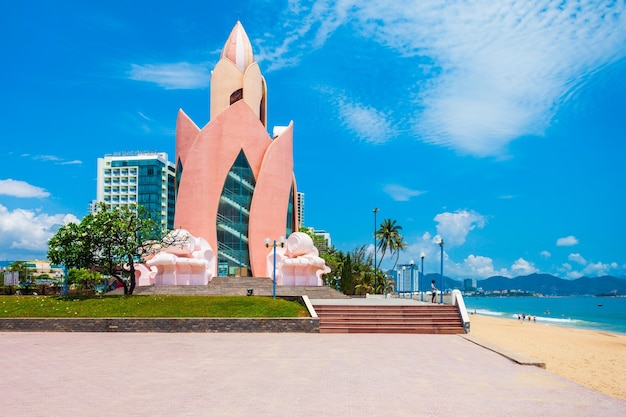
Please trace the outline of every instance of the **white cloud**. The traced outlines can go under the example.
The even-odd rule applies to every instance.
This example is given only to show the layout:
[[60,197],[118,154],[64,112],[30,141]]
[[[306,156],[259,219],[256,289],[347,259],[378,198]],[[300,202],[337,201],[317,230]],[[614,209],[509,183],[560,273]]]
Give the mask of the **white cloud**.
[[463,262],[463,275],[474,278],[487,278],[496,275],[509,276],[507,272],[502,270],[498,271],[495,270],[492,259],[484,256],[476,256],[472,254],[467,257]]
[[50,193],[44,189],[27,183],[23,181],[16,180],[10,179],[0,180],[0,195],[7,195],[15,197],[24,198],[45,198],[50,196]]
[[511,272],[513,276],[527,275],[538,272],[540,271],[530,262],[522,258],[520,258],[515,261],[511,267]]
[[575,236],[571,235],[570,236],[559,238],[556,243],[557,246],[573,246],[578,244],[579,243],[578,239]]
[[613,274],[619,275],[620,271],[624,271],[624,266],[620,267],[619,263],[613,262],[609,263],[597,262],[588,262],[578,254],[570,254],[568,259],[578,264],[582,265],[582,269],[576,269],[568,262],[561,265],[560,272],[565,273],[565,277],[569,279],[576,279],[584,276],[591,277],[596,277]]
[[568,257],[568,260],[574,262],[575,262],[581,265],[584,265],[588,262],[578,253],[570,253]]
[[566,276],[569,279],[576,279],[580,278],[584,276],[584,274],[579,271],[571,271],[567,273]]
[[423,191],[409,189],[409,188],[396,184],[389,184],[383,187],[383,191],[389,195],[394,201],[409,201],[413,197],[418,196],[424,193]]
[[340,119],[342,120],[343,125],[352,131],[363,141],[377,144],[386,142],[393,138],[396,134],[390,123],[389,118],[384,112],[380,111],[373,107],[349,101],[345,99],[340,99],[337,104]]
[[205,89],[209,87],[210,79],[210,73],[207,64],[193,64],[186,62],[163,64],[146,64],[144,65],[132,64],[128,75],[131,80],[142,81],[156,84],[168,90],[181,89]]
[[22,209],[16,209],[10,212],[7,208],[0,204],[0,247],[5,252],[0,254],[0,258],[5,259],[10,259],[17,254],[21,254],[29,252],[36,252],[40,255],[44,256],[47,251],[47,242],[61,225],[79,221],[73,214],[57,214],[53,215],[43,214],[39,214],[33,211]]
[[[502,276],[510,278],[511,274],[506,268],[496,269],[491,258],[483,256],[471,254],[461,262],[454,262],[447,257],[447,252],[444,257],[444,275],[458,280],[466,278],[488,278],[494,276]],[[432,256],[435,256],[438,260],[440,255],[433,251]]]
[[455,246],[459,246],[465,243],[468,233],[476,228],[482,229],[486,223],[485,217],[474,211],[458,210],[454,213],[448,212],[437,214],[434,219],[437,223],[437,232],[444,240],[444,245]]
[[541,252],[540,251],[540,256],[545,259],[547,259],[551,257],[551,253],[549,251],[545,250]]
[[[310,6],[295,2],[278,17],[282,36],[264,40],[262,56],[277,67],[296,64],[301,57],[333,41],[332,35],[341,27],[349,28],[351,33],[397,51],[398,66],[414,68],[415,78],[407,77],[405,89],[413,98],[402,119],[412,119],[414,132],[425,141],[453,148],[461,152],[482,156],[503,154],[509,142],[526,135],[543,135],[561,105],[566,102],[599,71],[626,56],[626,2],[614,2],[610,5],[592,0],[519,2],[515,0],[492,1],[488,0],[439,2],[418,0],[399,2],[363,2],[320,0]],[[426,82],[421,79],[426,69],[430,78]],[[340,39],[343,47],[350,40]],[[342,67],[334,60],[331,65]]]
[[595,263],[590,263],[581,271],[583,275],[592,277],[597,276],[601,276],[608,275],[612,269],[617,265],[613,264],[608,264],[600,262]]

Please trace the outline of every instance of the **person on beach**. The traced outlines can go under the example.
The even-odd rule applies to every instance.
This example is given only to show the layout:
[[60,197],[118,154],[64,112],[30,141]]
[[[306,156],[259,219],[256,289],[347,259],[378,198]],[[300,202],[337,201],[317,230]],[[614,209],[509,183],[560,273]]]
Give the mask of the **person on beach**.
[[437,289],[435,285],[435,280],[432,280],[431,283],[431,290],[432,294],[431,303],[435,303],[436,293],[437,293]]

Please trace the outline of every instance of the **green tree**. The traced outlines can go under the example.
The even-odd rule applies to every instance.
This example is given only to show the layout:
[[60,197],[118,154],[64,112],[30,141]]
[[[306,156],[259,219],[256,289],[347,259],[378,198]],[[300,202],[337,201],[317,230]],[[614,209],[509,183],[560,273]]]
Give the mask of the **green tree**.
[[373,268],[373,253],[368,250],[368,245],[363,245],[354,249],[351,254],[352,266],[352,274],[354,282],[354,294],[363,295],[367,293],[373,293],[376,291],[374,271]]
[[339,276],[341,277],[340,284],[340,290],[345,294],[351,295],[355,293],[355,288],[353,273],[352,265],[352,261],[351,257],[349,253],[346,254],[341,251],[339,255],[340,263]]
[[95,271],[91,271],[86,269],[72,269],[68,271],[68,279],[69,283],[74,285],[78,288],[88,288],[90,289],[100,282],[101,282],[103,277],[101,273]]
[[340,252],[336,250],[332,245],[326,253],[320,253],[320,257],[324,260],[327,266],[331,269],[330,273],[325,274],[324,277],[325,284],[331,286],[335,286],[337,281],[337,277],[341,277],[342,260],[340,256],[339,257]]
[[49,242],[48,258],[55,264],[62,264],[69,268],[83,268],[113,277],[124,286],[124,294],[131,295],[135,287],[135,264],[143,262],[143,258],[150,253],[155,253],[168,246],[183,244],[183,240],[175,233],[162,237],[159,222],[142,206],[127,206],[111,209],[101,202],[97,211],[84,217],[80,223],[71,223],[61,227]]

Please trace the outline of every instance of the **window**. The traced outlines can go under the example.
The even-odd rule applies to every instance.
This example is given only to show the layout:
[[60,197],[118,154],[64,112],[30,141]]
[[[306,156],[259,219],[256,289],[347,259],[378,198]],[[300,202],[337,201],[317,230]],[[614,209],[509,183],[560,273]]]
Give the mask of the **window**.
[[243,98],[243,89],[241,88],[232,93],[230,97],[230,105],[231,105],[240,100]]

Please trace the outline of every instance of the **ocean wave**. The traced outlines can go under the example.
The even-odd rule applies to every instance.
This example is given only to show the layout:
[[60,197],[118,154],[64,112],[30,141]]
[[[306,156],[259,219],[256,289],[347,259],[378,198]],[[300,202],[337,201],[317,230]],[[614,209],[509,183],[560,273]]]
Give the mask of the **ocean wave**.
[[582,320],[567,318],[562,318],[542,317],[538,316],[537,321],[552,323],[557,324],[582,324],[587,323],[591,324],[590,322],[586,322]]
[[[568,317],[559,318],[544,316],[525,315],[524,321],[529,321],[529,316],[531,319],[531,321],[543,322],[547,324],[570,325],[591,325],[595,324],[595,323],[577,319],[573,319]],[[485,309],[474,309],[473,313],[481,315],[506,318],[514,320],[519,320],[520,315],[516,313],[510,313],[506,312],[496,311]]]
[[518,320],[518,314],[526,314],[526,322],[530,314],[532,323],[535,316],[538,324],[576,328],[584,328],[592,330],[599,330],[626,334],[626,317],[624,313],[626,309],[626,298],[611,298],[603,299],[601,305],[593,297],[569,297],[559,298],[537,297],[521,297],[499,298],[492,297],[474,298],[469,297],[466,301],[467,310],[471,314],[477,314],[499,318]]
[[506,313],[494,311],[483,309],[474,309],[474,313],[477,314],[482,315],[493,316],[502,317],[508,315],[508,313]]

